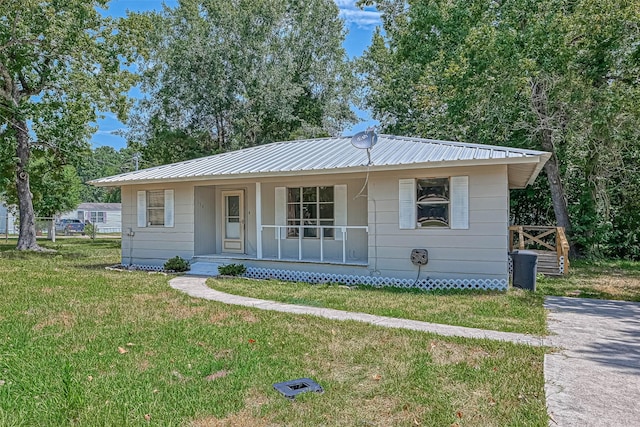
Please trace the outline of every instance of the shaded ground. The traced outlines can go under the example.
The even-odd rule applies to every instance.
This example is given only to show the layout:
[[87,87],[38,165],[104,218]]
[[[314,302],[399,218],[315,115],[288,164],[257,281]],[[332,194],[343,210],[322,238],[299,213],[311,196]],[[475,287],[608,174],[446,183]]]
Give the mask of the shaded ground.
[[554,335],[549,337],[550,344],[563,349],[559,352],[546,355],[544,368],[548,409],[553,421],[549,425],[570,426],[609,426],[636,425],[640,419],[640,326],[640,303],[556,297],[548,297],[544,305],[549,311],[549,329]]

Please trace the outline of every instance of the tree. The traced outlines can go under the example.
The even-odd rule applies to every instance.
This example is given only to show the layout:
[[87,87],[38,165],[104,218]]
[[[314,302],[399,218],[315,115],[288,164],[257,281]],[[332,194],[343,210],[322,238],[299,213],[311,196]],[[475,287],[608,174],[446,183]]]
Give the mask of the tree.
[[355,118],[349,107],[353,98],[355,80],[342,45],[345,34],[342,22],[338,17],[338,8],[332,0],[236,0],[181,0],[176,8],[165,8],[161,14],[140,14],[137,18],[156,30],[146,38],[149,44],[143,63],[143,91],[149,95],[138,104],[130,125],[130,140],[143,143],[143,158],[157,162],[174,161],[231,149],[304,136],[311,137],[337,133]]
[[[53,156],[38,151],[30,159],[30,189],[35,216],[51,218],[57,214],[75,209],[81,200],[80,196],[81,182],[75,167],[68,165],[60,165]],[[6,199],[9,204],[15,205],[19,203],[16,185],[10,185],[5,193]]]
[[360,64],[369,90],[366,103],[387,129],[418,135],[546,150],[553,154],[545,168],[556,224],[571,229],[577,225],[572,241],[586,247],[595,241],[580,241],[587,226],[592,232],[596,223],[604,223],[606,191],[603,185],[609,173],[618,169],[625,140],[637,134],[639,120],[638,107],[639,11],[636,2],[527,0],[504,2],[484,0],[383,1],[374,2],[384,13],[385,33],[378,32]]
[[133,81],[133,74],[123,69],[130,61],[132,52],[128,49],[127,34],[124,27],[118,27],[118,20],[102,17],[97,8],[107,8],[107,0],[67,0],[63,2],[40,0],[0,1],[0,138],[4,151],[13,151],[13,165],[15,185],[20,215],[20,228],[17,250],[39,250],[35,236],[34,210],[30,179],[32,172],[31,158],[35,151],[54,158],[61,164],[72,164],[88,146],[88,139],[93,130],[90,124],[96,120],[97,111],[115,111],[123,119],[127,108],[126,92]]
[[120,188],[96,187],[85,182],[95,179],[127,172],[135,170],[134,157],[137,151],[137,147],[129,147],[116,151],[113,147],[107,146],[101,146],[91,151],[81,159],[77,166],[78,175],[83,183],[81,187],[80,195],[82,202],[89,202],[116,203],[120,202]]

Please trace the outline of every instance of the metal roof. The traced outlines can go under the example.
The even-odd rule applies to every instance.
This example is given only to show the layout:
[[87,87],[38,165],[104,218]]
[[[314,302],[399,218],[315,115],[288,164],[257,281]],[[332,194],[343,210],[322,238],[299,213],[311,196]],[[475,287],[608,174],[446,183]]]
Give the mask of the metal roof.
[[121,203],[101,203],[85,202],[78,205],[76,210],[91,211],[121,211]]
[[379,135],[377,143],[370,151],[372,164],[368,166],[369,161],[365,150],[351,146],[351,137],[337,137],[278,142],[142,170],[94,180],[89,183],[100,186],[116,186],[147,183],[222,179],[231,177],[238,178],[307,174],[346,173],[381,170],[426,168],[470,165],[509,164],[530,165],[518,168],[518,176],[509,177],[511,188],[521,188],[533,181],[550,155],[545,152],[504,147],[388,135]]

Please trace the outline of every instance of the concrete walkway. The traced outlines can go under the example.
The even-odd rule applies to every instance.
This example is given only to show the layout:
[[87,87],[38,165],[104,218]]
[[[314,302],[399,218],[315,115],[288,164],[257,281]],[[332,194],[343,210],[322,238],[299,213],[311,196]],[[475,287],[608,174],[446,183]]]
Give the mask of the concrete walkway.
[[439,335],[498,340],[535,346],[547,345],[557,348],[557,352],[545,355],[544,366],[546,400],[550,418],[549,425],[565,427],[616,426],[640,426],[640,304],[636,303],[557,297],[548,297],[544,303],[549,312],[549,328],[552,335],[545,338],[528,335],[445,325],[323,308],[287,304],[228,294],[206,287],[206,277],[182,276],[170,280],[170,286],[191,296],[225,303],[290,313],[311,315],[338,320],[353,320],[384,327],[401,328],[434,333]]
[[289,313],[310,315],[337,320],[353,320],[385,327],[407,329],[433,333],[445,336],[455,336],[469,338],[489,339],[538,346],[544,345],[543,338],[530,335],[445,325],[413,320],[393,318],[362,313],[357,313],[333,309],[296,305],[262,300],[248,297],[233,295],[214,290],[207,286],[205,277],[181,276],[173,279],[169,282],[171,287],[184,292],[191,296],[230,304]]
[[547,404],[552,426],[640,426],[640,303],[558,297],[548,297],[544,305],[549,311],[549,328],[552,334],[547,340],[547,344],[562,348],[560,352],[545,355],[544,366]]

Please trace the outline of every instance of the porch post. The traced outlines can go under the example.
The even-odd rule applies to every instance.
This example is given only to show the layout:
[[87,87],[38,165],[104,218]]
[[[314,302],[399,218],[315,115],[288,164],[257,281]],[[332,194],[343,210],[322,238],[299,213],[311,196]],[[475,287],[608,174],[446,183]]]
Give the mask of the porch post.
[[262,212],[261,189],[261,182],[255,182],[256,187],[255,191],[256,195],[256,205],[255,209],[256,223],[256,252],[257,259],[262,259]]

